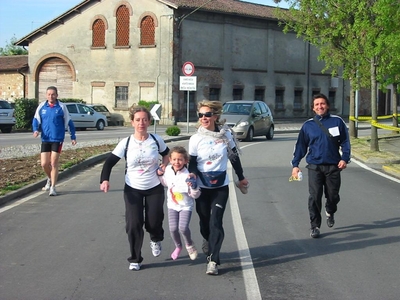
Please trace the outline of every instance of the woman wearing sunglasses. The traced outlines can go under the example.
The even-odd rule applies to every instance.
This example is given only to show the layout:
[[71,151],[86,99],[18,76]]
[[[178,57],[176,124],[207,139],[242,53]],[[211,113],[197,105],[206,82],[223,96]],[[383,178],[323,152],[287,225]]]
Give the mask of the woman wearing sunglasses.
[[237,184],[243,193],[248,186],[248,180],[244,177],[241,163],[239,157],[239,151],[237,142],[230,128],[219,121],[222,110],[222,103],[218,101],[212,101],[204,100],[198,104],[199,125],[197,131],[189,140],[189,152],[190,156],[189,171],[195,176],[202,191],[201,196],[196,199],[196,210],[200,219],[200,231],[203,237],[203,251],[207,256],[207,267],[206,274],[217,275],[219,271],[217,267],[220,263],[220,250],[224,238],[223,217],[229,194],[227,170],[228,159],[230,161],[239,180]]

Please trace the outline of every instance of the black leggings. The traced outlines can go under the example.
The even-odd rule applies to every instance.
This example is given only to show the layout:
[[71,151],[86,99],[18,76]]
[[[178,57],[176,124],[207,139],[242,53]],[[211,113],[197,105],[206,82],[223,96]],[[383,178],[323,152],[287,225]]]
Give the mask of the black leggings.
[[148,190],[137,190],[125,184],[124,191],[125,208],[126,230],[130,246],[131,257],[127,260],[132,263],[141,263],[143,259],[141,255],[141,249],[143,244],[144,234],[143,225],[145,225],[145,229],[150,235],[150,239],[155,242],[162,241],[164,238],[163,222],[164,218],[163,204],[164,206],[164,188],[161,184]]
[[200,219],[200,231],[204,239],[208,240],[208,255],[210,260],[220,264],[220,250],[224,239],[223,218],[229,194],[229,189],[227,185],[222,187],[213,189],[202,188],[200,197],[196,199],[196,210]]

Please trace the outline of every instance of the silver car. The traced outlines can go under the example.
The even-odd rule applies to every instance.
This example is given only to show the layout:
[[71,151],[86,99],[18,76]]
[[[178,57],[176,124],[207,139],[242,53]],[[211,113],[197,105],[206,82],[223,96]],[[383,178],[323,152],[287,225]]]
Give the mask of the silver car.
[[8,101],[4,100],[0,100],[0,129],[2,133],[9,133],[12,131],[12,127],[16,124],[15,113],[15,112],[11,105]]
[[220,118],[221,120],[225,119],[226,123],[225,124],[232,128],[235,133],[237,138],[240,140],[252,141],[255,136],[265,136],[269,140],[273,139],[274,135],[274,123],[272,113],[267,104],[263,101],[247,100],[237,100],[235,101],[224,102],[222,114]]
[[86,128],[97,128],[97,130],[104,130],[104,127],[108,126],[107,117],[101,113],[97,112],[92,108],[86,105],[79,103],[64,103],[66,106],[72,120],[76,129],[86,130]]

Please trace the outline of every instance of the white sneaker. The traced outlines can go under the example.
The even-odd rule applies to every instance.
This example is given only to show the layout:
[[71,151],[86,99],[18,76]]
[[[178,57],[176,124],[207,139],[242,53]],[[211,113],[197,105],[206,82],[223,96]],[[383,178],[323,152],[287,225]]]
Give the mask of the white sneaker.
[[189,246],[186,246],[187,251],[191,260],[195,260],[197,258],[198,254],[198,252],[196,248],[193,243],[193,245]]
[[218,268],[216,263],[212,261],[209,261],[207,265],[207,267],[206,274],[213,275],[218,275]]
[[42,189],[44,191],[49,191],[51,186],[51,180],[52,179],[48,178],[46,184]]
[[57,193],[55,187],[50,187],[49,196],[57,196]]
[[130,263],[129,268],[129,270],[133,270],[137,271],[140,270],[141,266],[141,263]]
[[150,248],[151,246],[153,256],[158,257],[161,253],[161,242],[158,242],[150,241]]

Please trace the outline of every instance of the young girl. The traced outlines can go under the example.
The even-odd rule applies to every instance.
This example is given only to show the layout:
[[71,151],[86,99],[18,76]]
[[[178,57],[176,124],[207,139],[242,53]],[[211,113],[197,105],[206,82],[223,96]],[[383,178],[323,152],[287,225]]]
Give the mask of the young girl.
[[189,172],[186,166],[189,160],[189,156],[184,147],[176,146],[170,150],[169,160],[170,164],[167,166],[161,165],[162,172],[160,169],[158,172],[162,184],[168,188],[167,195],[167,202],[169,222],[169,227],[171,235],[176,247],[170,256],[173,260],[177,259],[182,249],[181,233],[184,239],[186,248],[188,252],[190,259],[193,260],[197,258],[197,251],[192,240],[189,225],[194,205],[194,199],[199,197],[201,192],[200,191],[195,180],[189,176]]

